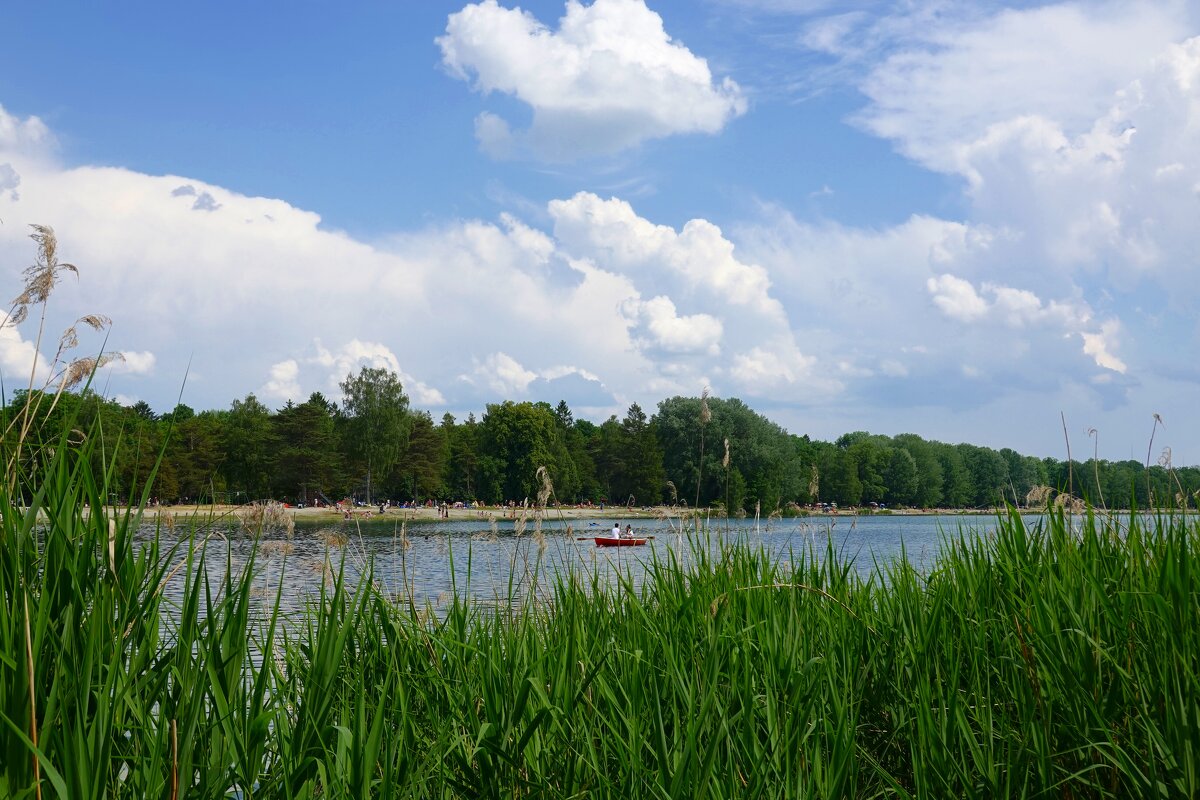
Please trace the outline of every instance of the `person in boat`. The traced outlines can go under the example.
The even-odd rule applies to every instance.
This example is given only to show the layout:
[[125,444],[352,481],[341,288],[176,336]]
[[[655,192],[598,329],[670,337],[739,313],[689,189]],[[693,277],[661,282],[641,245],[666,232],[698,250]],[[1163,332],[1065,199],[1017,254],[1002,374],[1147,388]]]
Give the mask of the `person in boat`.
[[632,524],[627,524],[625,531],[625,538],[633,538],[634,534],[633,533]]
[[614,523],[611,533],[611,538],[616,539],[621,539],[621,531],[619,523]]

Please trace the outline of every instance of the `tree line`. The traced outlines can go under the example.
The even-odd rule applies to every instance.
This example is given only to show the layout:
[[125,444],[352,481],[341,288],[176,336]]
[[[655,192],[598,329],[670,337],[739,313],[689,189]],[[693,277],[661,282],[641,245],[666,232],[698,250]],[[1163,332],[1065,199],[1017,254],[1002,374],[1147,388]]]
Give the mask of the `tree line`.
[[974,508],[1043,502],[1047,492],[1086,499],[1109,508],[1193,502],[1200,487],[1200,469],[1129,461],[1039,459],[1010,450],[926,440],[914,434],[887,436],[852,431],[830,443],[792,434],[735,398],[674,397],[661,401],[651,416],[637,404],[599,424],[574,417],[567,403],[502,402],[488,405],[480,418],[440,417],[412,408],[397,375],[384,369],[364,368],[341,383],[343,399],[339,405],[317,391],[301,404],[289,402],[274,412],[251,393],[222,410],[196,411],[182,404],[160,415],[143,401],[127,406],[87,391],[47,399],[36,392],[16,392],[2,413],[12,420],[25,404],[36,411],[36,434],[45,442],[56,442],[67,420],[105,440],[94,452],[112,469],[113,502],[137,502],[143,487],[162,502],[241,502],[269,498],[309,504],[352,496],[368,502],[450,500],[491,504],[533,502],[542,492],[550,502],[696,506],[763,515],[811,505]]

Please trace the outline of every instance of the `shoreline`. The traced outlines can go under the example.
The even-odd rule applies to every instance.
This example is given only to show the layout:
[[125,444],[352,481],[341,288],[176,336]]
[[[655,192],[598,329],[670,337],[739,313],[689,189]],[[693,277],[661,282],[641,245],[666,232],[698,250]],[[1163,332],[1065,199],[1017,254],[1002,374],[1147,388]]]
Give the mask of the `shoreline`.
[[[485,506],[477,508],[450,508],[447,517],[440,517],[437,508],[409,508],[393,507],[380,514],[376,508],[362,507],[351,510],[349,519],[344,511],[326,508],[286,508],[285,512],[297,523],[337,523],[351,521],[374,524],[395,523],[414,523],[431,524],[461,522],[482,522],[540,518],[544,520],[585,521],[627,519],[689,519],[695,516],[690,509],[662,506],[629,509],[625,507],[524,509],[499,506]],[[784,515],[784,519],[858,517],[919,516],[994,516],[1006,510],[1000,508],[980,509],[889,509],[885,511],[853,508],[831,512],[806,510],[798,514]],[[144,519],[170,517],[176,522],[193,518],[210,519],[235,516],[245,506],[223,505],[177,505],[147,507],[142,512]],[[1020,514],[1041,514],[1045,509],[1017,509]],[[110,512],[119,512],[126,509],[109,507]],[[710,519],[724,519],[721,515],[711,514]]]

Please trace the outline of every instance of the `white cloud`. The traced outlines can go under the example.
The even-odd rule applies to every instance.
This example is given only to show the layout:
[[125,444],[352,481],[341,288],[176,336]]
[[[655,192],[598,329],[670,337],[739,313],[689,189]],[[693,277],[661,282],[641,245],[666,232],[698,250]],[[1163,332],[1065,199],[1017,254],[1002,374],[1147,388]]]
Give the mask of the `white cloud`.
[[862,71],[858,85],[870,100],[855,119],[866,129],[893,142],[899,151],[927,168],[964,177],[972,222],[1002,234],[983,270],[1007,269],[1006,281],[1047,284],[1060,293],[1097,280],[1123,293],[1148,283],[1162,290],[1176,309],[1195,306],[1200,289],[1190,277],[1191,254],[1200,249],[1200,231],[1193,223],[1200,179],[1200,126],[1200,38],[1183,38],[1197,30],[1200,18],[1189,4],[1173,2],[1134,5],[1111,2],[1067,2],[1022,9],[987,10],[916,4],[905,14],[847,28],[839,47],[882,55]]
[[[824,380],[814,371],[818,360],[798,345],[785,307],[774,294],[771,277],[766,268],[739,255],[733,242],[715,225],[705,219],[691,219],[679,230],[641,218],[627,201],[581,192],[570,198],[549,203],[558,248],[570,256],[621,275],[638,287],[638,296],[624,306],[637,343],[649,357],[661,358],[654,351],[673,355],[679,360],[670,371],[663,369],[680,391],[693,391],[706,371],[730,379],[717,389],[751,397],[789,392],[796,398],[835,394],[842,388],[836,381]],[[692,313],[680,315],[676,309],[682,305]]]
[[1003,286],[991,283],[985,283],[983,289],[994,297],[994,307],[997,314],[1008,325],[1015,328],[1047,322],[1056,323],[1066,327],[1078,327],[1089,323],[1092,317],[1092,311],[1084,304],[1078,302],[1053,300],[1045,304],[1031,291]]
[[560,365],[541,370],[540,377],[548,381],[556,380],[570,376],[578,376],[588,381],[600,381],[599,376],[588,370],[573,366],[565,365]]
[[469,383],[484,385],[501,397],[510,398],[524,396],[529,386],[538,376],[535,372],[528,370],[510,356],[502,352],[489,354],[483,361],[476,361],[472,373],[460,376]]
[[153,373],[156,363],[156,356],[151,351],[123,351],[120,358],[110,363],[110,369],[117,374],[140,375],[148,375]]
[[45,123],[35,115],[22,119],[8,112],[0,104],[0,151],[15,151],[22,152],[37,151],[53,145],[54,138]]
[[390,348],[381,343],[351,339],[336,350],[331,350],[323,345],[320,339],[314,339],[309,350],[271,366],[267,383],[259,390],[261,394],[271,399],[301,401],[315,391],[322,392],[327,398],[336,401],[341,397],[340,383],[364,367],[384,369],[396,374],[412,403],[423,408],[445,406],[446,400],[440,391],[416,379],[401,369],[399,360]]
[[1046,304],[1033,292],[984,281],[979,291],[968,281],[949,274],[942,274],[927,281],[926,286],[935,305],[948,317],[965,323],[990,318],[1013,328],[1018,328],[1050,322],[1066,327],[1076,327],[1088,323],[1093,313],[1085,304],[1055,301]]
[[969,322],[984,316],[988,309],[987,303],[978,295],[970,282],[948,274],[928,279],[927,286],[935,305],[948,316],[960,321]]
[[[716,357],[720,352],[719,343],[723,329],[721,321],[708,314],[681,316],[677,314],[675,304],[668,297],[658,296],[646,301],[633,301],[625,308],[644,328],[648,345],[673,353],[702,353]],[[602,320],[601,326],[608,324]]]
[[335,384],[358,372],[361,367],[389,370],[398,374],[400,370],[399,361],[393,352],[385,345],[373,342],[364,342],[354,338],[335,353],[324,347],[319,340],[315,340],[316,355],[309,360],[313,363],[330,369],[330,378]]
[[1115,345],[1115,341],[1120,331],[1120,323],[1112,319],[1102,324],[1098,332],[1080,332],[1084,342],[1084,352],[1088,355],[1093,357],[1097,365],[1109,370],[1123,374],[1128,370],[1125,363],[1111,352]]
[[[807,401],[832,397],[839,408],[858,409],[860,414],[901,414],[900,410],[928,406],[961,410],[1020,391],[1054,391],[1065,383],[1119,398],[1130,386],[1123,378],[1104,386],[1092,383],[1099,363],[1081,348],[1082,334],[1102,331],[1092,309],[1080,296],[1080,289],[1068,289],[1056,300],[1044,301],[1033,291],[997,279],[1010,265],[996,260],[995,250],[1013,247],[1013,232],[919,216],[889,228],[866,230],[829,223],[803,223],[777,208],[765,207],[761,223],[735,229],[742,257],[763,267],[773,279],[772,292],[785,309],[805,354],[817,357],[802,382],[825,381],[834,385]],[[742,377],[769,375],[768,360],[756,353],[742,361]],[[848,410],[843,425],[861,426]]]
[[784,319],[783,307],[770,295],[771,282],[766,269],[742,262],[734,254],[734,246],[714,224],[702,219],[689,220],[679,232],[668,226],[657,225],[639,216],[628,202],[615,198],[604,200],[594,194],[582,192],[569,199],[552,201],[549,205],[557,241],[570,253],[591,258],[623,273],[645,278],[650,270],[666,266],[669,279],[689,292],[702,293],[777,319]]
[[817,360],[813,357],[802,354],[790,340],[769,342],[762,346],[755,346],[735,356],[729,372],[742,387],[758,387],[761,394],[763,390],[775,391],[804,381],[809,384],[806,389],[819,389],[826,392],[835,392],[842,387],[839,382],[823,379],[813,373]]
[[476,133],[482,147],[493,156],[507,157],[523,149],[540,157],[555,160],[615,152],[647,140],[685,133],[716,133],[747,108],[740,88],[729,77],[715,82],[706,61],[669,37],[660,17],[639,0],[597,0],[589,5],[569,0],[557,30],[550,29],[524,10],[503,8],[493,0],[483,0],[449,16],[445,35],[436,39],[446,68],[484,94],[495,92],[514,96],[532,109],[534,119],[528,131],[513,132],[505,119],[486,111],[476,119]]
[[1200,286],[1194,279],[1200,232],[1194,222],[1200,191],[1200,42],[1195,4],[1176,2],[1131,5],[1103,1],[1041,4],[1026,9],[930,2],[900,4],[891,14],[834,13],[804,25],[803,42],[836,61],[820,77],[853,81],[868,100],[853,122],[888,141],[919,166],[961,178],[965,211],[961,222],[916,216],[904,223],[876,230],[799,222],[768,207],[761,223],[734,229],[742,260],[765,267],[803,345],[847,382],[845,408],[871,402],[880,407],[981,408],[999,398],[1058,397],[1064,408],[1127,409],[1174,373],[1194,391],[1194,371],[1163,369],[1163,353],[1194,337]]
[[[19,330],[8,324],[0,326],[0,373],[4,376],[6,394],[18,388],[27,388],[32,373],[35,386],[39,387],[45,383],[48,373],[44,357],[39,357],[33,343],[24,339]],[[35,372],[35,361],[38,367]]]
[[873,133],[896,142],[903,153],[934,169],[957,173],[965,167],[956,156],[963,144],[976,140],[993,125],[1024,117],[1054,119],[1069,131],[1084,132],[1107,110],[1113,93],[1123,88],[1178,36],[1182,27],[1178,4],[1075,3],[1071,2],[980,15],[977,10],[919,7],[915,19],[884,18],[869,36],[903,35],[891,43],[891,53],[870,70],[860,86],[871,102],[859,119]]
[[259,393],[265,398],[283,401],[300,399],[301,389],[297,380],[299,373],[299,364],[293,358],[271,365],[266,383],[260,388]]
[[[1083,353],[1092,357],[1096,365],[1123,374],[1127,371],[1126,364],[1112,353],[1120,327],[1119,320],[1109,319],[1098,326],[1092,325],[1092,310],[1081,303],[1053,301],[1045,305],[1033,292],[987,283],[982,286],[982,296],[970,282],[948,274],[928,279],[927,286],[935,305],[947,316],[961,322],[974,323],[985,320],[997,322],[1010,328],[1021,329],[1031,326],[1043,326],[1070,336],[1079,335],[1084,342]],[[992,297],[991,303],[983,295]]]
[[317,354],[304,359],[305,363],[323,367],[326,373],[325,384],[330,395],[334,397],[340,396],[340,385],[348,376],[356,374],[363,367],[388,370],[396,374],[410,400],[420,406],[443,406],[446,400],[440,391],[414,378],[402,369],[399,360],[389,347],[381,343],[352,339],[334,353],[323,346],[318,338],[313,343]]

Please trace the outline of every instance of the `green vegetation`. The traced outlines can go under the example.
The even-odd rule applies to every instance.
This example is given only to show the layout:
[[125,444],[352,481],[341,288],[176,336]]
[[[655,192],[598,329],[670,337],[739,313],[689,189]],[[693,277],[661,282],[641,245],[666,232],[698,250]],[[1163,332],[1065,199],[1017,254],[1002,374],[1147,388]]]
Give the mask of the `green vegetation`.
[[144,402],[127,408],[88,392],[64,392],[52,404],[41,392],[17,391],[0,419],[6,426],[30,406],[33,431],[46,440],[58,436],[69,418],[123,433],[126,444],[112,465],[112,499],[129,502],[161,450],[164,455],[150,493],[164,501],[239,502],[269,497],[311,504],[322,496],[335,500],[352,494],[397,500],[454,499],[498,503],[535,497],[537,466],[546,466],[560,502],[605,501],[612,504],[694,503],[698,491],[700,505],[767,514],[817,502],[851,506],[990,508],[1005,503],[1025,505],[1031,490],[1044,485],[1115,509],[1159,504],[1192,506],[1200,484],[1200,469],[1127,461],[1058,461],[966,444],[950,445],[907,434],[891,437],[851,432],[830,443],[791,434],[736,399],[706,398],[712,420],[704,427],[707,444],[700,458],[700,398],[668,398],[651,417],[635,404],[622,419],[612,417],[599,425],[575,419],[566,404],[504,402],[488,406],[482,418],[457,421],[447,413],[436,424],[427,412],[410,410],[394,374],[366,368],[347,383],[375,382],[392,392],[377,417],[357,397],[342,408],[319,393],[272,413],[253,394],[234,402],[228,410],[198,412],[182,405],[159,418]]
[[[440,616],[378,592],[369,582],[352,588],[335,578],[302,619],[280,620],[276,595],[255,591],[253,564],[238,572],[193,538],[171,546],[134,542],[137,514],[106,517],[104,473],[90,467],[97,457],[112,465],[94,428],[88,436],[41,447],[14,491],[0,491],[0,796],[149,797],[727,797],[961,796],[1194,797],[1200,790],[1200,525],[1182,516],[1102,519],[1054,514],[1033,530],[1016,514],[1002,518],[995,536],[955,535],[932,570],[921,574],[906,562],[878,566],[866,578],[829,548],[796,553],[784,564],[739,543],[712,553],[698,539],[689,566],[657,562],[640,590],[577,573],[554,581],[550,602],[518,601],[503,614],[456,599]],[[164,601],[163,583],[176,570],[185,582],[181,600]]]
[[[343,393],[346,416],[345,437],[348,454],[366,464],[366,501],[371,502],[371,483],[373,474],[387,474],[396,464],[408,441],[410,426],[408,399],[396,374],[385,369],[363,367],[358,376],[350,375],[339,385]],[[337,409],[330,409],[330,415]]]

